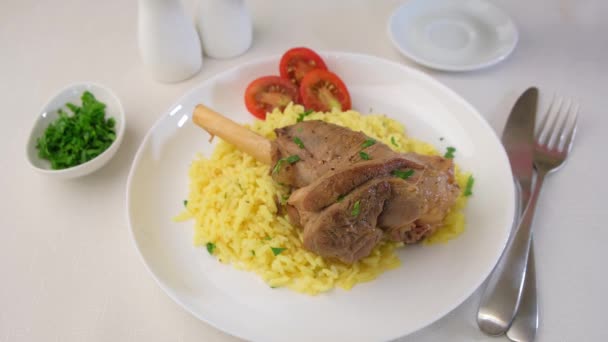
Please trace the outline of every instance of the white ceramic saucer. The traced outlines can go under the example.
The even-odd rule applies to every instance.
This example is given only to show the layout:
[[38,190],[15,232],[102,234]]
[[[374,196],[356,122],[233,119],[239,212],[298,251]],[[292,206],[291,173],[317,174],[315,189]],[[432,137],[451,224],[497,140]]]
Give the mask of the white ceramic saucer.
[[513,22],[507,14],[499,8],[489,2],[481,0],[410,0],[395,10],[390,19],[388,29],[392,42],[402,54],[420,64],[436,69],[454,71],[464,71],[473,70],[493,65],[506,58],[513,50],[518,40],[518,32]]

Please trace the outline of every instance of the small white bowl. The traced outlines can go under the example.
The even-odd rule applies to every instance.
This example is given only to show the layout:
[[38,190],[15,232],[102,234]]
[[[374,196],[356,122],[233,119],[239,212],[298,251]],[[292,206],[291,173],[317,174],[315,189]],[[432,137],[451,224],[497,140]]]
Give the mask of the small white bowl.
[[491,3],[483,0],[410,0],[395,10],[389,21],[388,32],[393,43],[402,54],[418,63],[434,69],[453,71],[466,71],[478,69],[493,65],[505,59],[514,49],[518,40],[518,32],[515,25],[509,16],[498,7]]
[[[114,155],[118,149],[122,141],[125,130],[125,117],[123,107],[117,96],[108,88],[98,84],[87,82],[85,83],[79,83],[68,86],[51,98],[41,110],[36,119],[29,137],[26,150],[27,160],[34,170],[49,176],[66,179],[80,177],[91,173],[97,170],[107,163]],[[106,118],[112,117],[115,121],[116,139],[106,150],[96,157],[82,164],[64,169],[56,170],[52,169],[49,161],[39,158],[36,146],[38,138],[42,136],[44,132],[51,122],[58,118],[57,110],[61,108],[65,108],[66,103],[70,102],[81,106],[81,95],[87,90],[93,94],[98,100],[106,104]]]

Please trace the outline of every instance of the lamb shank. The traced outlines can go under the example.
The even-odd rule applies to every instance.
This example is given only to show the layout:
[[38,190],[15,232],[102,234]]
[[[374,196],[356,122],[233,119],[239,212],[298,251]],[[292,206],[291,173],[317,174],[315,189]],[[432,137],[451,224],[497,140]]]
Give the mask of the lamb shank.
[[293,189],[286,206],[290,221],[303,229],[303,244],[305,248],[323,257],[334,258],[346,263],[353,263],[369,255],[374,247],[383,239],[408,243],[416,243],[431,235],[440,225],[461,191],[454,180],[454,167],[451,159],[410,153],[399,153],[360,132],[322,121],[305,121],[274,130],[277,136],[275,141],[268,140],[199,104],[194,111],[193,121],[213,135],[217,135],[262,162],[271,166],[269,171],[274,180]]

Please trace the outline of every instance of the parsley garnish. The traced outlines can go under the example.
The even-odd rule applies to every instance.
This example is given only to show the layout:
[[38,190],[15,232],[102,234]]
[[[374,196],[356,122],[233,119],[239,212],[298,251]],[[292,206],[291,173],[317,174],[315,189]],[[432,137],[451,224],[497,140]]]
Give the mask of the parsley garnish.
[[450,146],[451,147],[447,147],[447,150],[445,154],[444,153],[444,158],[453,159],[454,157],[454,153],[456,150],[455,148]]
[[339,195],[337,199],[337,202],[342,202],[344,199],[346,195],[342,194],[344,195]]
[[360,150],[359,155],[362,158],[360,159],[366,160],[370,160],[371,158],[368,154],[362,151],[361,152]]
[[300,160],[300,157],[297,155],[292,155],[286,158],[287,162],[290,162],[288,163],[292,164]]
[[264,240],[268,241],[271,240],[271,237],[267,236],[263,238],[265,239]]
[[300,160],[300,157],[297,155],[291,155],[290,157],[284,158],[279,159],[273,169],[272,173],[275,174],[279,171],[280,168],[283,163],[287,162],[290,164],[292,164]]
[[71,116],[63,109],[58,110],[58,118],[49,124],[42,136],[37,139],[36,147],[38,151],[38,156],[49,161],[52,169],[63,169],[82,164],[96,157],[106,150],[116,139],[115,118],[106,118],[106,105],[96,99],[92,93],[86,91],[81,95],[82,107],[67,102],[66,107],[72,112]]
[[274,255],[276,256],[278,255],[285,250],[287,249],[285,248],[279,248],[271,247],[271,249]]
[[464,193],[462,194],[465,196],[469,196],[473,194],[472,191],[472,190],[474,183],[474,179],[472,175],[470,175],[467,181],[467,182]]
[[189,200],[184,200],[183,203],[184,207],[187,207],[188,201]]
[[357,217],[360,213],[360,202],[358,199],[354,204],[351,213],[352,216]]
[[406,171],[396,170],[392,171],[392,174],[402,179],[407,179],[413,175],[414,174],[414,170],[412,169],[410,169]]
[[296,145],[301,149],[304,149],[304,145],[302,141],[299,137],[294,137],[293,140]]
[[297,119],[297,122],[302,122],[306,116],[308,116],[313,113],[313,110],[307,110],[302,113],[300,113]]
[[251,250],[251,254],[254,256],[256,256],[256,254],[254,250]]
[[395,140],[395,137],[393,136],[391,136],[391,142],[395,147],[399,147]]
[[371,146],[375,144],[376,142],[376,140],[370,138],[368,139],[367,139],[363,142],[362,147],[362,148],[366,148]]
[[207,250],[210,255],[213,255],[214,251],[216,247],[216,245],[214,243],[210,242],[209,241],[206,245]]

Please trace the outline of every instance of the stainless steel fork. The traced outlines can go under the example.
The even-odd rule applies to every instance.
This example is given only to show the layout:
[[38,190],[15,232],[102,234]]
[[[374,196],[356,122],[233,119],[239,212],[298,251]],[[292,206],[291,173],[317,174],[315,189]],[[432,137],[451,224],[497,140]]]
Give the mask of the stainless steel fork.
[[[509,248],[503,253],[504,263],[501,263],[502,270],[495,270],[501,273],[500,280],[508,284],[517,294],[523,287],[531,243],[532,231],[532,224],[536,206],[545,177],[549,173],[557,170],[563,165],[571,149],[576,131],[579,106],[570,101],[559,99],[552,102],[536,134],[533,163],[537,172],[535,184],[527,207],[524,212],[518,228],[515,232]],[[527,327],[535,327],[534,322],[519,322],[522,331],[509,331],[508,336],[517,341],[533,341],[535,329],[531,329],[529,335],[523,330]],[[522,298],[518,295],[518,301]]]

